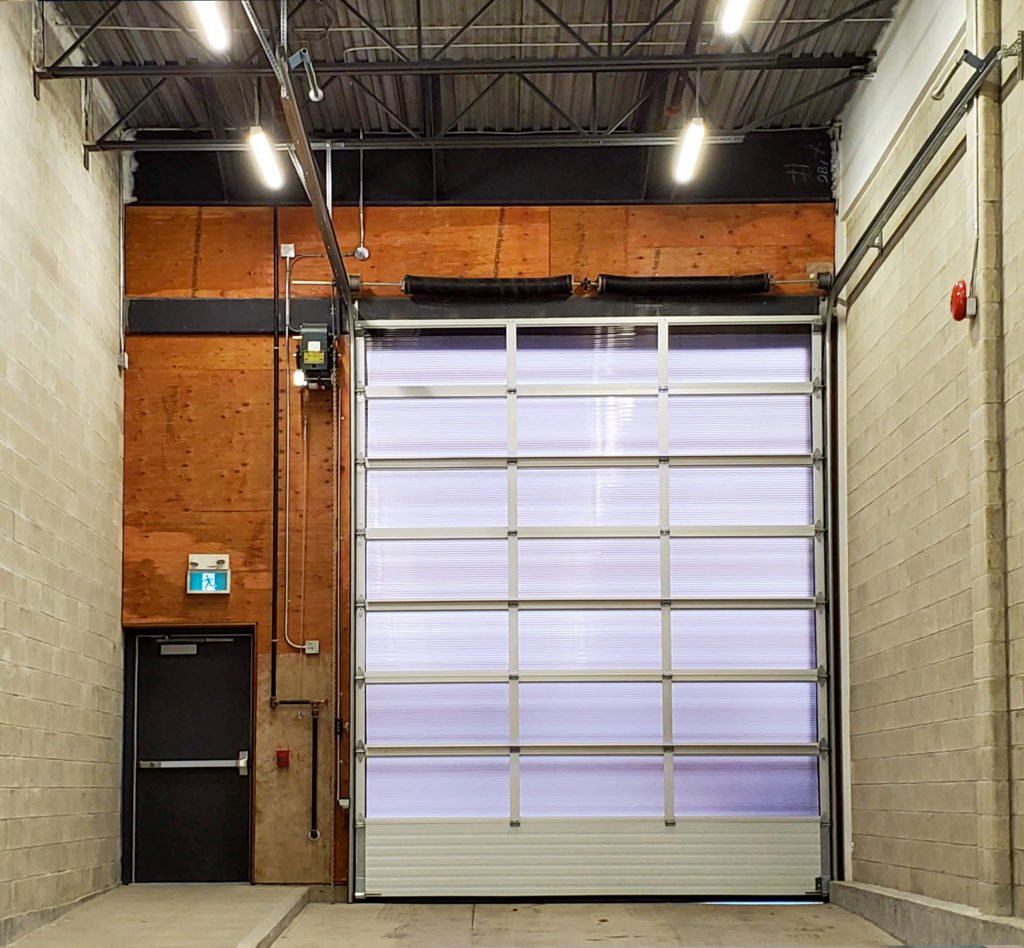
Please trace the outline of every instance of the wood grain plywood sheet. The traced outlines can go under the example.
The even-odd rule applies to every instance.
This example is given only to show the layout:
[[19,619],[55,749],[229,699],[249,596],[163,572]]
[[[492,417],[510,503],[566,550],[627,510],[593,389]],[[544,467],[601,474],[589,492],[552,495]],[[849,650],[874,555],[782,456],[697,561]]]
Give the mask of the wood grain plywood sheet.
[[[577,280],[604,272],[634,275],[727,275],[769,269],[777,279],[804,279],[813,264],[831,264],[834,252],[834,210],[831,204],[545,207],[372,207],[365,209],[366,244],[372,255],[365,262],[346,257],[347,269],[367,283],[396,284],[407,274],[464,277],[544,276],[570,272]],[[129,208],[128,296],[270,297],[273,292],[272,210],[267,208]],[[279,242],[294,244],[298,255],[324,253],[311,208],[279,208]],[[335,228],[343,251],[350,254],[359,242],[358,209],[347,207],[334,209]],[[332,277],[326,259],[305,259],[294,263],[294,280],[327,281]],[[329,297],[330,286],[295,283],[292,290],[295,297]],[[398,296],[398,287],[365,285],[363,296]],[[285,269],[282,265],[278,284],[283,293]]]
[[125,265],[126,295],[130,297],[188,297],[192,295],[193,273],[199,249],[198,208],[171,208],[130,206],[125,208]]
[[193,296],[208,298],[252,298],[273,296],[274,246],[271,208],[202,208],[200,226],[200,247]]
[[571,273],[577,281],[587,277],[595,279],[599,273],[622,273],[626,264],[626,240],[627,208],[609,206],[605,207],[551,207],[550,212],[550,237],[549,274]]

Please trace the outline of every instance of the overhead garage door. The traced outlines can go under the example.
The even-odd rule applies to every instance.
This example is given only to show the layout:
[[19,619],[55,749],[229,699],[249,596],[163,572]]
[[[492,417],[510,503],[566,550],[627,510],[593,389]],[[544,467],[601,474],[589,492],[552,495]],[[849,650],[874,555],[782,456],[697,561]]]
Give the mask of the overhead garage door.
[[818,743],[825,731],[822,499],[819,335],[804,324],[706,326],[669,318],[631,325],[551,325],[523,319],[494,326],[370,329],[356,341],[356,381],[355,870],[357,896],[800,895],[813,891],[822,868],[828,771]]

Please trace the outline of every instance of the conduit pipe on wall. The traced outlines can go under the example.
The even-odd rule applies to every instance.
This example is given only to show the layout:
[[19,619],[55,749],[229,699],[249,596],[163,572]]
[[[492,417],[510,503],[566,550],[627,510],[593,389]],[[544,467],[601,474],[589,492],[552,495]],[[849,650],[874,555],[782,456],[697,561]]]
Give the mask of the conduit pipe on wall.
[[273,385],[272,408],[273,414],[272,445],[273,459],[271,565],[271,593],[270,706],[275,708],[277,701],[278,594],[279,566],[279,499],[280,477],[280,298],[279,279],[279,229],[278,210],[276,205],[273,209],[273,279],[274,283],[273,334]]
[[[969,138],[975,159],[977,206],[977,279],[978,314],[969,329],[968,384],[970,476],[970,556],[974,681],[974,736],[978,759],[977,790],[977,906],[984,914],[1013,915],[1012,823],[1007,620],[1004,383],[1002,288],[1002,146],[1000,84],[998,71],[983,83],[974,105],[975,135]],[[1001,40],[1000,0],[968,0],[968,24],[974,27],[976,48],[999,47]]]

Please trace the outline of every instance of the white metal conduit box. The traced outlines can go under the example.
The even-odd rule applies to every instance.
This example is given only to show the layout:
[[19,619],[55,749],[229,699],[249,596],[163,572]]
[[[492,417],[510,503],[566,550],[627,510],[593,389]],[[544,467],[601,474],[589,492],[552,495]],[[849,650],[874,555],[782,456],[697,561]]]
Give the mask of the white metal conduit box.
[[188,594],[226,594],[230,592],[231,581],[230,572],[230,559],[228,554],[189,554],[186,590]]

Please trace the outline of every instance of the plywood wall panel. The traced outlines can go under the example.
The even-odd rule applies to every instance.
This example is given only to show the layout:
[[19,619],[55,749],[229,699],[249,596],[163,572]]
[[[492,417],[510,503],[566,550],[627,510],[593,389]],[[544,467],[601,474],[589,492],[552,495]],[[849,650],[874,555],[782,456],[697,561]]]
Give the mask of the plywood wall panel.
[[273,292],[273,247],[272,208],[201,208],[199,255],[193,295],[197,297],[249,298],[270,296]]
[[[330,883],[334,853],[347,851],[347,817],[334,806],[336,762],[333,721],[338,712],[347,717],[347,688],[336,702],[332,580],[337,549],[344,597],[348,594],[348,510],[341,511],[342,527],[335,545],[331,510],[333,429],[329,393],[301,393],[291,385],[287,355],[281,354],[281,460],[292,457],[291,508],[288,534],[281,514],[279,581],[283,576],[285,548],[290,551],[289,632],[295,642],[316,638],[321,654],[311,657],[288,646],[280,622],[278,697],[321,700],[320,765],[317,779],[321,840],[309,839],[310,710],[269,705],[272,602],[273,351],[270,337],[130,336],[130,367],[125,375],[125,470],[123,620],[127,625],[255,625],[257,632],[254,859],[256,882]],[[191,596],[184,592],[187,556],[196,552],[231,554],[232,590],[229,596]],[[291,767],[278,770],[273,753],[281,746],[291,750]],[[340,606],[344,650],[349,639],[346,597]],[[346,462],[338,466],[342,495],[348,497]],[[284,404],[291,406],[290,438],[284,436]],[[341,419],[342,459],[348,442],[347,420]],[[337,882],[345,881],[347,863],[335,864]],[[283,582],[279,582],[279,618],[285,615]],[[284,508],[283,467],[279,496]],[[347,356],[343,356],[341,374],[346,377]]]
[[130,297],[188,297],[192,295],[194,270],[199,252],[199,238],[197,226],[200,208],[169,208],[128,206],[125,212],[125,262],[126,294]]
[[550,257],[549,271],[551,275],[570,273],[579,280],[588,277],[595,280],[599,273],[621,273],[625,270],[627,246],[627,207],[552,207],[550,211]]
[[[365,212],[365,242],[371,253],[369,260],[345,259],[349,272],[362,276],[365,296],[398,296],[398,288],[370,283],[396,284],[407,274],[465,277],[544,276],[570,272],[577,280],[604,272],[634,275],[730,275],[769,269],[777,279],[804,279],[812,265],[831,264],[834,252],[834,210],[831,204],[709,205],[562,207],[368,207]],[[128,296],[268,297],[273,295],[272,210],[265,208],[138,208],[129,208]],[[322,254],[323,250],[310,208],[279,208],[279,242],[295,244],[297,254]],[[357,208],[335,208],[335,228],[343,252],[352,252],[360,240]],[[294,279],[329,281],[331,274],[326,259],[305,259],[295,263]],[[330,287],[295,284],[295,297],[328,297]]]

